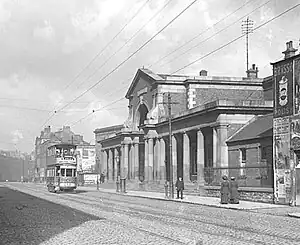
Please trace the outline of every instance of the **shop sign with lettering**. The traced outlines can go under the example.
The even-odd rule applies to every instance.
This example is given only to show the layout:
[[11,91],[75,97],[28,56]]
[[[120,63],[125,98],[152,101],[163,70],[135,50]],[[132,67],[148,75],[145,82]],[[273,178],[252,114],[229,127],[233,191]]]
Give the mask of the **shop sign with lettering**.
[[275,92],[274,96],[275,102],[274,115],[275,119],[277,117],[288,116],[293,114],[293,61],[289,61],[287,62],[282,62],[278,64],[274,65],[273,71],[275,86]]

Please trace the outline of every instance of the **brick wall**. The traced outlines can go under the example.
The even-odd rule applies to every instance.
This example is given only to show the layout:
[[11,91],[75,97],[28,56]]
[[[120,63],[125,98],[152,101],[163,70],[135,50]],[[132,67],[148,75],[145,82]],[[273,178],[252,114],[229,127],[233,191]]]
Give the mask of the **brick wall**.
[[[186,93],[180,92],[176,93],[174,92],[170,92],[171,96],[172,103],[173,102],[177,103],[172,105],[171,104],[172,115],[177,114],[181,112],[186,111],[187,109],[186,104],[187,106]],[[163,101],[165,104],[168,100],[168,96],[166,93],[163,97]],[[167,105],[165,105],[165,111],[167,112],[168,110]]]
[[236,167],[240,166],[240,153],[239,149],[232,149],[234,150],[230,150],[228,151],[229,161],[229,166],[232,167]]
[[251,90],[245,90],[229,89],[225,89],[205,88],[196,88],[196,105],[200,105],[213,101],[220,99],[224,99],[243,100],[259,100],[263,99],[263,91]]

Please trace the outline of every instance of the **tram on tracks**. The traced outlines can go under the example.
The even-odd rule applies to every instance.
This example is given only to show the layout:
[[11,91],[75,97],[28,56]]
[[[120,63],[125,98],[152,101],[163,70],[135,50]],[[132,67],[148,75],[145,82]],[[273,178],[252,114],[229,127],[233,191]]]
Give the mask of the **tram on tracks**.
[[76,145],[72,144],[61,143],[57,143],[52,145],[47,148],[46,155],[46,184],[49,192],[57,193],[61,191],[71,191],[76,192],[77,184],[77,161],[75,153],[76,153]]

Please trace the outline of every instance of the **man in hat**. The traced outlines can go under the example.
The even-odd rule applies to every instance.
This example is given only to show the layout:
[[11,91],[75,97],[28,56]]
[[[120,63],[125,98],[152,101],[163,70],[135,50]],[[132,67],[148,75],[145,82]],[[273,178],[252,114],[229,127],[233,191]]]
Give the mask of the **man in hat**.
[[183,199],[183,197],[184,183],[181,177],[180,176],[176,182],[175,186],[177,191],[177,199],[179,199],[179,192],[180,194],[181,199]]
[[222,179],[220,191],[221,197],[221,204],[228,204],[229,198],[229,183],[228,178],[227,176],[223,176]]
[[229,184],[230,196],[230,203],[233,204],[239,204],[239,197],[238,188],[238,184],[235,178],[236,177],[231,177],[230,186]]

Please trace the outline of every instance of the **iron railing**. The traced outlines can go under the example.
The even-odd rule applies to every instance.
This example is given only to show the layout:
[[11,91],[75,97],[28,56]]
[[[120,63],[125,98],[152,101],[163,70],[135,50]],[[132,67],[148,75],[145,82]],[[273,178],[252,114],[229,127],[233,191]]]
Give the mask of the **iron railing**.
[[260,187],[269,188],[273,187],[273,166],[258,166],[233,167],[225,167],[227,168],[222,167],[216,168],[218,167],[204,167],[204,174],[205,184],[209,186],[219,186],[223,175],[225,175],[229,178],[234,176],[238,182],[240,187]]

